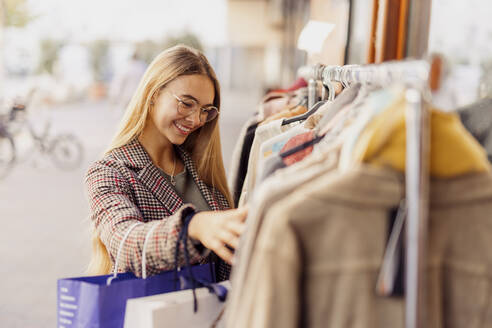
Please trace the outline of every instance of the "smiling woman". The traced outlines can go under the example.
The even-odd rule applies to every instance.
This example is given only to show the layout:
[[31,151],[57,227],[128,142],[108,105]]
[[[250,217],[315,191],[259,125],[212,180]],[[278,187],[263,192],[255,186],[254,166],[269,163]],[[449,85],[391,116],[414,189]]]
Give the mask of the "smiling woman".
[[[121,271],[131,271],[140,277],[143,245],[149,230],[152,235],[147,246],[147,272],[153,274],[174,268],[174,250],[185,219],[189,220],[189,240],[187,244],[191,263],[216,261],[218,265],[217,280],[227,280],[230,268],[224,261],[231,264],[233,255],[231,250],[237,247],[240,234],[244,230],[245,209],[227,210],[232,204],[226,181],[221,151],[218,117],[220,106],[220,87],[214,72],[204,55],[196,50],[185,46],[176,46],[165,51],[155,58],[145,73],[128,107],[117,133],[104,157],[89,168],[86,178],[92,221],[94,225],[94,247],[93,258],[89,268],[90,274],[107,274],[113,266],[120,243],[127,229],[136,222],[144,223],[133,229],[124,246],[118,265]],[[184,264],[184,258],[180,257],[178,265]],[[208,250],[219,256],[220,260]]]
[[[188,135],[202,127],[207,121],[209,111],[218,111],[213,104],[214,86],[210,79],[204,75],[188,75],[178,77],[167,85],[156,98],[156,100],[151,102],[153,106],[150,114],[151,120],[144,130],[144,135],[150,134],[163,137],[175,144],[182,144]],[[207,106],[214,109],[203,108],[201,104],[209,104]],[[210,116],[209,122],[215,117]]]

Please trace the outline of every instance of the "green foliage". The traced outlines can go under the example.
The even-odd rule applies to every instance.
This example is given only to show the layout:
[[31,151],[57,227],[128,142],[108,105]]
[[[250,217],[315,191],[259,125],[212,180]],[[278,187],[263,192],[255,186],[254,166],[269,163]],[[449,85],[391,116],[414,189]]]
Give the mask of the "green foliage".
[[38,68],[38,72],[45,72],[53,75],[53,68],[54,64],[58,58],[58,54],[63,44],[61,41],[50,39],[43,39],[40,43],[41,56]]
[[203,51],[203,47],[197,36],[191,33],[187,32],[177,36],[169,36],[165,38],[162,42],[158,42],[150,40],[141,41],[136,44],[136,49],[137,57],[142,60],[149,64],[159,53],[168,48],[174,46],[178,44],[182,44],[190,46],[199,50]]
[[164,47],[167,48],[174,46],[178,44],[183,44],[194,48],[198,50],[203,51],[203,47],[200,41],[197,36],[192,33],[188,32],[186,32],[178,36],[171,36],[166,38],[164,42]]
[[27,8],[27,0],[0,0],[0,9],[3,9],[4,13],[4,17],[2,17],[2,22],[3,26],[23,27],[25,26],[36,17],[30,14]]
[[136,48],[136,54],[138,58],[142,60],[148,64],[163,50],[165,49],[163,45],[151,40],[144,40],[146,41],[137,42],[135,46]]
[[88,45],[90,56],[91,67],[94,77],[96,81],[101,81],[105,79],[105,74],[108,70],[109,60],[109,54],[110,44],[108,40],[95,40]]

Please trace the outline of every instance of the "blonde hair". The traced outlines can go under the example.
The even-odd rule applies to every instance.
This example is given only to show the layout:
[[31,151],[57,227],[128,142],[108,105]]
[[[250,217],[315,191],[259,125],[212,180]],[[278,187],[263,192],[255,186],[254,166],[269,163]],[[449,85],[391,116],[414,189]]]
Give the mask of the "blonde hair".
[[[131,100],[115,135],[106,153],[125,145],[134,138],[140,136],[147,120],[151,103],[159,94],[162,89],[169,83],[180,76],[197,74],[208,76],[214,86],[214,98],[213,105],[220,109],[220,86],[212,67],[204,55],[197,50],[183,45],[177,45],[162,52],[154,59],[147,69],[140,82],[136,91]],[[190,154],[197,165],[198,174],[204,182],[221,192],[227,199],[230,207],[234,205],[228,188],[221,150],[221,146],[218,119],[214,119],[189,135],[183,145],[184,149]],[[89,274],[95,275],[110,273],[112,263],[105,245],[101,241],[96,231],[93,231],[93,254],[88,270]]]

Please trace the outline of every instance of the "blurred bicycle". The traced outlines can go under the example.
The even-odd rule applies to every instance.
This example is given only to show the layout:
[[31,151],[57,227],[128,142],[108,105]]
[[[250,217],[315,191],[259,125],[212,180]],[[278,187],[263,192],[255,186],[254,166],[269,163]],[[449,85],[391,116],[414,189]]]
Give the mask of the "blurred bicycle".
[[27,119],[26,106],[22,104],[15,104],[11,109],[9,113],[0,119],[0,179],[6,176],[11,169],[19,160],[15,143],[15,137],[20,131],[27,130],[28,135],[33,143],[32,148],[27,153],[31,156],[37,153],[48,156],[58,168],[65,170],[75,169],[80,166],[83,158],[83,147],[81,142],[75,135],[68,133],[53,135],[50,134],[51,123],[47,122],[44,127],[43,132],[37,133],[30,121]]
[[13,138],[9,132],[7,128],[7,124],[4,122],[6,121],[4,117],[0,117],[0,179],[7,175],[14,163],[16,158],[15,145]]

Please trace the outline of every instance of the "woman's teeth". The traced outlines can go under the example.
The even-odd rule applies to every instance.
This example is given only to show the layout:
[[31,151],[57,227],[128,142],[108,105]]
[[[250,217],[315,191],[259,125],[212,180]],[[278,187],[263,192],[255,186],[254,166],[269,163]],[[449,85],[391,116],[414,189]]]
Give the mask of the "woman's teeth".
[[180,123],[175,122],[176,127],[180,130],[185,133],[189,133],[191,130],[191,129],[179,124]]

